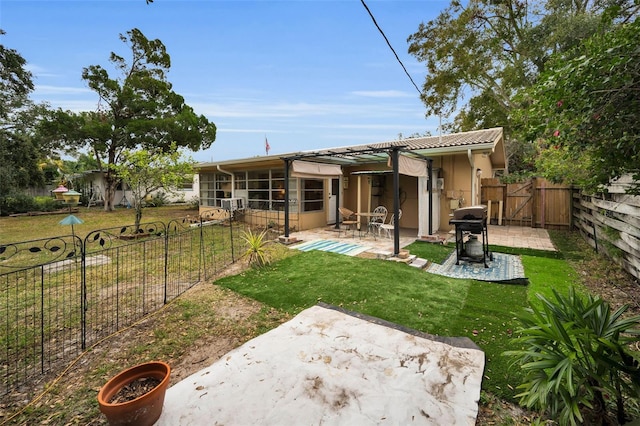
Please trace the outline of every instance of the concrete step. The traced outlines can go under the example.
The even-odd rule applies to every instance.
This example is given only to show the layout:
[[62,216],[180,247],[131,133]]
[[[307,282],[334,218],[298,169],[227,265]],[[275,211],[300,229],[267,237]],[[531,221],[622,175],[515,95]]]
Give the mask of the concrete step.
[[422,258],[418,258],[416,257],[409,265],[416,268],[421,269],[422,269],[426,268],[429,262],[428,260]]
[[387,260],[399,262],[407,264],[410,264],[416,257],[416,255],[408,255],[408,256],[404,258],[400,257],[389,257]]

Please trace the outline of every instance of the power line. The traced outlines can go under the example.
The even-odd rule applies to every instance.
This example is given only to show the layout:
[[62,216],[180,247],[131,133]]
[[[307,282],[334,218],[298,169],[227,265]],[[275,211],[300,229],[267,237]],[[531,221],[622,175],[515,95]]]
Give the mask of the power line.
[[370,10],[364,1],[365,0],[361,0],[361,2],[365,9],[366,9],[374,24],[381,34],[385,40],[388,46],[391,50],[395,56],[398,62],[402,67],[405,73],[409,79],[420,95],[422,95],[422,93],[408,72],[405,66],[390,43],[383,31],[378,24],[375,18]]

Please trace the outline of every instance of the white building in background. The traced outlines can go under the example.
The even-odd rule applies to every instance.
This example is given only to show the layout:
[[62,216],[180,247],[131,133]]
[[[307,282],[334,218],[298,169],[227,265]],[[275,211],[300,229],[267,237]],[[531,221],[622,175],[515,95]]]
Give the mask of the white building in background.
[[[87,205],[102,205],[104,202],[104,197],[106,184],[105,173],[96,169],[72,176],[70,180],[73,189],[84,194],[89,201]],[[198,174],[194,174],[192,180],[185,181],[180,188],[164,188],[154,191],[150,197],[162,197],[166,203],[172,204],[177,203],[193,203],[199,199],[199,178]],[[120,183],[117,187],[114,198],[114,206],[130,207],[133,199],[132,191],[127,188],[125,184]]]

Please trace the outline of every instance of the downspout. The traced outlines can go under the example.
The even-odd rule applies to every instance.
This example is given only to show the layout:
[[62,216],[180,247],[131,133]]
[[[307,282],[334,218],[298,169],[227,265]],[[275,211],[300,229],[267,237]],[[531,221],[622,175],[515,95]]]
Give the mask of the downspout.
[[476,178],[474,162],[473,155],[471,149],[468,149],[467,152],[468,158],[471,168],[471,205],[475,205],[476,195]]
[[235,184],[234,180],[235,180],[234,174],[228,171],[224,170],[219,166],[221,165],[217,165],[217,170],[223,173],[231,176],[231,197],[234,198],[235,196]]
[[286,241],[289,237],[289,231],[290,233],[289,224],[290,219],[289,214],[289,169],[290,163],[289,159],[285,158],[284,161],[284,183],[285,189],[284,212],[285,213],[284,220],[284,233],[285,231],[284,237]]
[[428,235],[433,235],[433,184],[432,180],[433,176],[433,160],[428,158],[427,162],[428,178],[427,182],[428,188],[427,186],[428,192],[428,208],[429,216],[428,231]]
[[342,178],[338,178],[338,187],[336,195],[335,193],[336,198],[335,217],[336,217],[334,229],[339,230],[340,228],[340,214],[339,210],[340,206],[340,193],[343,187],[343,182]]

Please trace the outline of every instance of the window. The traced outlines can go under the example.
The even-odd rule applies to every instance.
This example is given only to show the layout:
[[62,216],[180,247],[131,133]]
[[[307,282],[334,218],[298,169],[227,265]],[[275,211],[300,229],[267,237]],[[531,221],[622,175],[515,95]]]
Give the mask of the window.
[[303,212],[320,211],[324,209],[324,181],[320,179],[301,179],[301,198],[302,210]]
[[231,197],[231,176],[224,174],[215,173],[211,174],[202,174],[200,178],[200,198],[203,206],[214,206],[221,207],[221,199]]
[[234,189],[239,190],[246,190],[247,188],[247,181],[246,172],[238,172],[234,173]]
[[[233,178],[234,196],[246,198],[247,207],[255,209],[284,211],[285,193],[284,169],[266,169],[264,170],[255,170],[244,172],[235,172]],[[231,197],[231,176],[226,174],[218,173],[202,174],[200,178],[200,197],[203,206],[221,206],[221,199]],[[298,178],[289,178],[289,211],[293,213],[298,212]],[[319,189],[322,193],[322,183]],[[322,209],[322,198],[320,209]]]
[[194,179],[192,174],[191,176],[187,177],[183,180],[181,184],[178,188],[178,190],[183,191],[192,191],[193,189],[194,183]]
[[259,170],[257,171],[249,171],[248,174],[247,184],[248,194],[248,206],[251,208],[269,210],[270,182],[270,170]]

